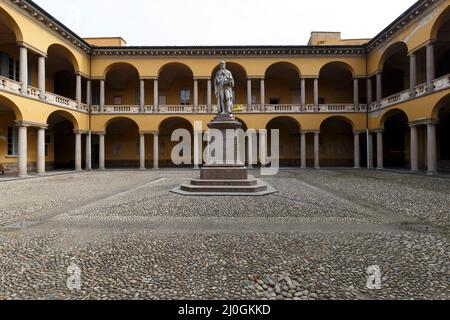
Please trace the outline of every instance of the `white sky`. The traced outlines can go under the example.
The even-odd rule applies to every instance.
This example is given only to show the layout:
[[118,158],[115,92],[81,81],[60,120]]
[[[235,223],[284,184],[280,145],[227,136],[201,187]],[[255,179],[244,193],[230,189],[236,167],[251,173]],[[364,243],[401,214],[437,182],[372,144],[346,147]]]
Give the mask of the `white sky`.
[[111,36],[122,36],[129,45],[155,46],[162,45],[306,45],[311,31],[341,31],[343,38],[370,38],[376,35],[416,2],[416,0],[125,0],[34,0],[37,4],[82,37]]

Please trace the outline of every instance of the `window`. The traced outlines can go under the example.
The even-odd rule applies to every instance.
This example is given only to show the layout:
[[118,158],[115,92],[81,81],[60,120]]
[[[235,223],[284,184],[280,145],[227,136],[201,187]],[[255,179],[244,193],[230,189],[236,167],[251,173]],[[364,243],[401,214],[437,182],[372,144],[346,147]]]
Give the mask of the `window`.
[[17,156],[18,136],[18,128],[14,127],[8,127],[8,139],[7,137],[8,146],[7,155],[10,156]]
[[114,95],[113,100],[114,105],[122,105],[122,96],[115,96]]
[[180,104],[183,105],[190,105],[190,90],[188,89],[182,89],[180,92]]
[[10,57],[9,58],[9,70],[8,77],[12,80],[19,81],[20,73],[20,62]]

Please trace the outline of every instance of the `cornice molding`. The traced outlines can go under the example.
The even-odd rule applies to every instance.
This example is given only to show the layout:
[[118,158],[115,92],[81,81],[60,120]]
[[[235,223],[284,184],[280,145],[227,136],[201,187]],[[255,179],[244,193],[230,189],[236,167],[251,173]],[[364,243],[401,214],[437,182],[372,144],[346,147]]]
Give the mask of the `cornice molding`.
[[32,1],[30,0],[9,0],[12,4],[17,6],[21,10],[25,12],[63,39],[83,51],[94,56],[139,56],[158,57],[162,56],[167,57],[193,56],[200,57],[217,56],[224,57],[228,56],[232,57],[241,56],[355,56],[367,54],[392,38],[431,9],[443,3],[446,0],[420,0],[417,2],[398,18],[365,45],[351,46],[215,46],[183,47],[147,47],[143,46],[135,47],[100,47],[92,46]]
[[156,56],[196,56],[200,57],[209,56],[230,56],[234,57],[239,56],[288,56],[311,55],[334,56],[339,55],[343,56],[366,55],[366,50],[364,46],[273,46],[240,46],[230,47],[207,46],[203,47],[94,47],[92,50],[92,56]]
[[446,0],[420,0],[417,2],[398,18],[382,31],[371,40],[369,42],[367,45],[367,52],[371,52],[378,47],[395,36],[412,23],[419,18],[423,16],[424,13],[444,2]]
[[72,45],[85,52],[90,53],[92,47],[85,41],[64,25],[32,1],[30,0],[8,0],[22,11],[26,13],[32,18],[43,25],[52,32],[63,38],[67,42],[71,43]]

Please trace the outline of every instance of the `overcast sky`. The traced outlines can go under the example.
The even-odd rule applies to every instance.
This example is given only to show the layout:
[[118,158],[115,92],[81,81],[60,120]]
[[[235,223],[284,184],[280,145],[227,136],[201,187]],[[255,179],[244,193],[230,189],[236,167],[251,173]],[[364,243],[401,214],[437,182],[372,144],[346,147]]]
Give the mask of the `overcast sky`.
[[372,38],[416,2],[416,0],[125,0],[34,0],[37,4],[82,37],[113,36],[122,36],[129,45],[245,45],[306,45],[311,31],[341,31],[344,38]]

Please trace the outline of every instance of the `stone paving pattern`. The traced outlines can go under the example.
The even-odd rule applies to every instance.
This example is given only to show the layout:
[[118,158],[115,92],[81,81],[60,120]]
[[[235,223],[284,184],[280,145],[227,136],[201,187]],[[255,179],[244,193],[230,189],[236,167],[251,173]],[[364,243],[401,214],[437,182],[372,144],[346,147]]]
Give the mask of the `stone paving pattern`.
[[[450,204],[450,179],[388,172],[344,170],[282,170],[276,177],[263,178],[281,192],[265,197],[185,197],[168,192],[174,187],[198,175],[196,171],[162,170],[158,171],[114,171],[71,174],[0,183],[0,299],[306,299],[450,299],[450,261],[449,238]],[[67,268],[72,262],[78,263],[82,271],[82,290],[70,291],[67,287]],[[382,271],[382,290],[366,289],[367,266],[379,265]]]

